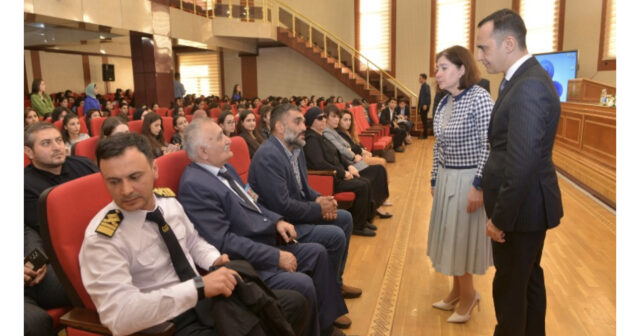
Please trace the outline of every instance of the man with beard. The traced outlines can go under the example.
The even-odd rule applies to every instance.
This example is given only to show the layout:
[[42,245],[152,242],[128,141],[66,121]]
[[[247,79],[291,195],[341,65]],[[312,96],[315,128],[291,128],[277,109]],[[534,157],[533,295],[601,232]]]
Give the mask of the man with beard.
[[[51,123],[37,122],[26,128],[24,136],[24,146],[25,153],[32,163],[24,168],[24,255],[31,253],[36,248],[43,249],[39,231],[37,216],[37,204],[41,192],[50,187],[93,173],[97,172],[97,168],[89,159],[82,157],[65,156],[65,148],[61,134]],[[44,309],[51,309],[71,305],[52,268],[45,265],[36,270],[24,264],[24,318],[25,334],[34,335],[53,335],[53,321]]]
[[[347,210],[337,210],[337,203],[332,196],[322,196],[310,187],[307,180],[307,166],[302,148],[305,144],[304,135],[306,128],[303,115],[295,105],[283,104],[274,109],[271,114],[270,123],[272,134],[257,150],[250,165],[248,182],[252,189],[258,196],[258,202],[270,210],[283,216],[283,219],[295,225],[298,241],[321,243],[327,250],[338,277],[338,282],[345,298],[353,298],[361,296],[361,289],[345,285],[342,280],[353,226],[353,218]],[[348,327],[351,323],[345,315],[335,321],[337,327]]]

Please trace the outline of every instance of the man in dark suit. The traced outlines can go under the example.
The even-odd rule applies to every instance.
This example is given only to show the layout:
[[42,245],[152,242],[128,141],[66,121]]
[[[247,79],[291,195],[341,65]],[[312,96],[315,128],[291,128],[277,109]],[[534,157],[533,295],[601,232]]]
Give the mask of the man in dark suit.
[[563,212],[556,172],[552,160],[552,150],[560,113],[560,102],[551,78],[528,52],[526,46],[526,29],[522,18],[512,10],[504,9],[490,15],[479,23],[477,39],[477,58],[486,66],[488,73],[504,73],[505,77],[501,85],[499,96],[494,106],[488,133],[491,151],[483,172],[484,203],[488,219],[486,231],[492,242],[496,271],[493,284],[493,295],[497,321],[494,335],[545,335],[546,296],[543,271],[540,264],[546,231],[558,225]]
[[[185,132],[185,149],[192,163],[186,167],[180,182],[178,198],[199,234],[210,243],[220,247],[221,253],[227,253],[231,259],[245,259],[252,264],[266,284],[275,289],[293,289],[304,295],[309,303],[309,316],[306,335],[342,334],[332,326],[335,319],[347,313],[347,309],[338,287],[336,275],[325,248],[317,243],[296,243],[296,232],[293,225],[283,220],[282,216],[269,210],[255,201],[251,189],[247,190],[233,167],[226,162],[234,154],[229,150],[230,139],[223,134],[222,129],[211,119],[194,119]],[[283,244],[278,244],[278,239],[282,240]]]
[[399,125],[404,128],[409,136],[408,138],[410,139],[410,133],[413,128],[413,123],[411,120],[411,114],[407,98],[399,98],[398,105],[395,110],[395,116]]
[[419,83],[421,84],[418,101],[418,111],[420,115],[423,127],[423,134],[419,137],[422,139],[426,139],[428,136],[428,114],[431,101],[430,87],[426,82],[428,76],[424,73],[419,74]]
[[393,136],[393,143],[394,151],[399,152],[404,152],[404,143],[408,140],[410,141],[407,136],[408,133],[405,128],[399,127],[395,113],[397,106],[397,101],[393,96],[386,101],[387,106],[381,111],[379,121],[380,125],[389,125],[390,129],[390,132]]
[[306,160],[302,148],[305,144],[304,133],[306,129],[304,116],[296,106],[289,104],[281,104],[271,112],[270,123],[272,134],[259,148],[251,162],[248,181],[252,189],[260,196],[258,201],[269,209],[283,216],[285,220],[294,224],[300,242],[318,242],[325,246],[336,270],[344,298],[354,298],[361,295],[361,290],[343,283],[342,277],[346,263],[353,226],[353,218],[347,210],[337,209],[337,203],[332,196],[322,196],[308,185]]

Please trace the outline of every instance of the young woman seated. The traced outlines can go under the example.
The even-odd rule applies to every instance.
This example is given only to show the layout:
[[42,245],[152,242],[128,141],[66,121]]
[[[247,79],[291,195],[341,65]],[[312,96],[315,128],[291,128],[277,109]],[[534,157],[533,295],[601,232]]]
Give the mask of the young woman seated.
[[81,127],[79,117],[71,112],[63,117],[62,137],[65,144],[66,155],[70,155],[72,145],[78,142],[89,138],[90,136],[88,134],[80,132]]
[[145,116],[143,121],[142,130],[142,135],[146,137],[150,141],[154,155],[157,157],[161,156],[164,154],[179,150],[179,146],[171,144],[167,144],[164,138],[164,132],[162,123],[162,119],[159,115],[154,112],[148,112]]
[[223,111],[218,118],[218,123],[222,129],[224,134],[228,137],[231,137],[236,135],[235,131],[236,125],[235,117],[230,110],[223,110]]
[[24,126],[25,128],[34,123],[38,122],[39,118],[37,112],[31,107],[26,107],[24,113]]
[[251,159],[258,148],[264,140],[260,132],[256,130],[256,117],[252,110],[243,110],[240,114],[239,118],[238,133],[245,141],[248,146]]
[[371,152],[367,151],[365,147],[360,143],[358,135],[356,131],[355,123],[352,122],[354,118],[352,112],[346,109],[340,111],[340,117],[339,126],[336,130],[338,134],[350,144],[352,150],[355,154],[360,155],[365,162],[369,165],[379,165],[386,166],[387,162],[384,158],[373,156]]
[[102,126],[100,134],[100,138],[107,137],[119,133],[129,133],[129,128],[127,122],[123,118],[119,116],[112,116],[106,118]]
[[175,132],[170,142],[175,145],[179,146],[181,149],[184,139],[184,134],[187,127],[189,123],[185,116],[183,114],[182,116],[178,115],[173,120],[173,125]]

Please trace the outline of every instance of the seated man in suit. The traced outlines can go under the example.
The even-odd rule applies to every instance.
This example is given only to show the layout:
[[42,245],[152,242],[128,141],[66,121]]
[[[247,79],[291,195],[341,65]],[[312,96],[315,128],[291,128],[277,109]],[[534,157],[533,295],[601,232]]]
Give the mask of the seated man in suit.
[[409,138],[409,143],[411,143],[411,137],[410,133],[413,128],[414,124],[410,119],[411,115],[410,109],[408,105],[408,102],[406,98],[401,98],[398,105],[395,110],[394,114],[396,119],[399,126],[405,128],[407,135],[408,140]]
[[[136,133],[123,133],[100,140],[96,152],[98,165],[106,186],[113,200],[97,213],[86,228],[79,259],[82,282],[95,305],[101,321],[113,334],[126,335],[170,321],[174,323],[176,336],[196,335],[203,336],[221,335],[221,330],[244,328],[256,332],[263,329],[262,323],[235,294],[235,286],[246,286],[238,281],[239,273],[229,267],[229,257],[200,237],[178,201],[174,198],[154,194],[153,185],[158,172],[149,140]],[[294,290],[273,290],[275,295],[291,328],[301,334],[307,318],[306,299]],[[214,270],[202,276],[198,275],[195,265],[207,270]],[[233,319],[226,316],[229,311],[233,312]],[[237,300],[227,300],[233,294]]]
[[393,147],[396,152],[404,152],[404,143],[410,141],[407,131],[403,128],[399,127],[395,113],[397,105],[397,100],[392,97],[387,100],[387,107],[382,110],[379,121],[381,125],[390,125],[390,132],[393,136]]
[[[348,312],[338,287],[335,272],[331,265],[325,248],[317,243],[296,243],[296,232],[293,225],[283,220],[281,216],[256,203],[250,190],[246,189],[234,168],[226,162],[234,155],[229,149],[231,141],[211,118],[193,119],[185,133],[185,149],[192,163],[186,167],[181,178],[178,197],[187,214],[202,237],[212,244],[220,247],[222,253],[228,253],[231,258],[241,258],[250,262],[256,269],[265,283],[272,288],[297,290],[306,297],[310,306],[310,312],[306,335],[331,335],[334,330],[333,323],[336,318]],[[340,331],[335,331],[332,335],[341,335]],[[284,244],[278,244],[279,238]]]
[[259,196],[258,202],[275,212],[280,214],[288,221],[295,225],[298,238],[301,242],[318,242],[325,246],[336,270],[344,298],[358,298],[362,292],[359,288],[344,285],[342,279],[347,257],[353,225],[352,215],[346,210],[337,210],[337,203],[332,196],[322,196],[308,185],[306,160],[303,153],[305,125],[304,117],[298,108],[290,104],[282,104],[272,111],[270,120],[272,136],[263,143],[255,154],[250,165],[248,181],[252,188]]

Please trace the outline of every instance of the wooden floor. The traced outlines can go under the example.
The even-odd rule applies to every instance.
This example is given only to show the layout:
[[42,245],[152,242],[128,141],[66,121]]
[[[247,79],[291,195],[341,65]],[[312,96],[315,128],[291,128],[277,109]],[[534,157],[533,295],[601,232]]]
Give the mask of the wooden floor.
[[[462,326],[445,322],[451,313],[432,308],[431,304],[446,296],[451,284],[450,278],[434,271],[426,254],[427,233],[432,200],[428,189],[431,169],[433,137],[426,140],[415,140],[404,153],[396,154],[397,161],[388,165],[392,206],[387,209],[395,215],[390,219],[377,219],[373,222],[379,227],[377,237],[352,237],[344,279],[346,284],[362,287],[363,297],[346,301],[354,324],[344,332],[349,335],[492,335],[495,321],[491,290],[494,269],[490,268],[485,276],[474,276],[476,290],[481,294],[480,311],[475,310],[470,321]],[[547,233],[542,261],[545,274],[548,301],[546,330],[548,335],[616,335],[616,216],[561,177],[560,184],[565,214],[560,226]]]

